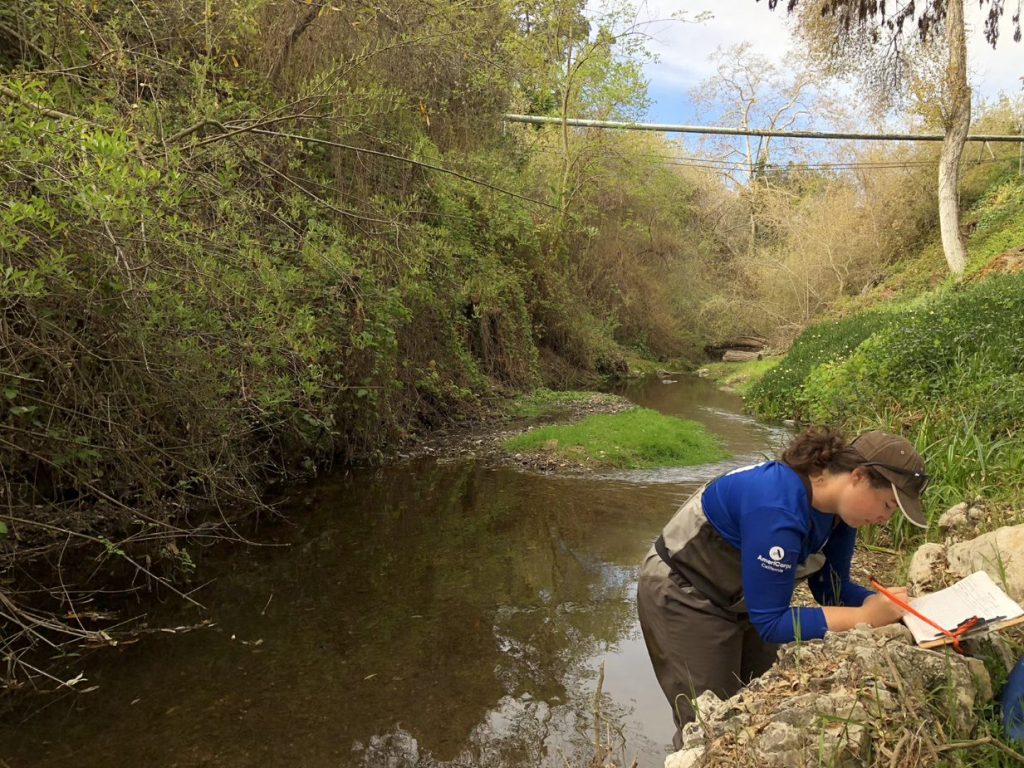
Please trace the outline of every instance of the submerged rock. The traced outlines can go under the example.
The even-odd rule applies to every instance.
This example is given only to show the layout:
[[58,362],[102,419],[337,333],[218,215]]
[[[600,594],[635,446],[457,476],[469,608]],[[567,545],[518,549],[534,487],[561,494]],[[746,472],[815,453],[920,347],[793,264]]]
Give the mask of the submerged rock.
[[896,625],[876,630],[864,627],[783,648],[776,664],[766,674],[724,702],[707,692],[697,699],[698,721],[683,728],[683,749],[666,759],[666,768],[695,768],[752,766],[790,768],[821,765],[854,767],[874,765],[884,755],[886,765],[926,764],[936,745],[970,737],[976,724],[975,708],[992,699],[991,681],[981,660],[957,655],[949,650],[931,651],[917,648],[905,626]]

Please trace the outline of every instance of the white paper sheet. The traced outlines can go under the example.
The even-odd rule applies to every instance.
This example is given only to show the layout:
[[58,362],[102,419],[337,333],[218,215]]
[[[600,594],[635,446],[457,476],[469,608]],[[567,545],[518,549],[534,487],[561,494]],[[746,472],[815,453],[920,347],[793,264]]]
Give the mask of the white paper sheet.
[[[989,622],[1007,620],[1024,615],[1024,609],[1003,591],[985,571],[978,571],[947,588],[915,599],[909,603],[914,609],[949,631],[953,631],[966,620],[975,617]],[[918,644],[943,637],[935,628],[911,614],[906,614],[903,620]]]

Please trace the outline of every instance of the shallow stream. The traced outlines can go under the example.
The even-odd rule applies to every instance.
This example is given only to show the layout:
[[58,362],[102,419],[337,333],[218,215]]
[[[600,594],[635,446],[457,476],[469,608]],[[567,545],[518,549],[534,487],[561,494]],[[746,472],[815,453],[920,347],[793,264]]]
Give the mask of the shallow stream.
[[81,661],[91,692],[43,699],[0,728],[0,768],[148,766],[256,766],[384,768],[463,766],[522,768],[586,766],[593,751],[593,702],[600,666],[604,664],[603,713],[617,726],[610,731],[619,764],[659,768],[670,747],[671,716],[647,659],[633,604],[635,570],[661,527],[695,486],[706,477],[776,452],[787,433],[745,417],[741,400],[694,376],[671,382],[651,378],[621,392],[643,406],[704,422],[736,457],[722,465],[580,477],[526,473],[464,461],[421,460],[381,469],[340,471],[295,494],[289,524],[275,523],[263,532],[284,546],[230,549],[223,555],[202,557],[200,574],[213,582],[196,593],[207,613],[175,601],[155,609],[151,621],[162,626],[190,625],[209,617],[214,626],[183,634],[158,634],[131,646],[101,651]]

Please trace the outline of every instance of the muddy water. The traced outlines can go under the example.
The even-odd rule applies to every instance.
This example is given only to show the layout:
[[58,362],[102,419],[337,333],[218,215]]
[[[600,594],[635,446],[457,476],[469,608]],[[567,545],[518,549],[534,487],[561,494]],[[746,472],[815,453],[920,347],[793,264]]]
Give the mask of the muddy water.
[[[188,625],[208,616],[216,626],[181,635],[159,635],[135,645],[104,651],[81,661],[89,693],[40,700],[0,728],[0,766],[247,766],[373,767],[476,766],[585,766],[591,753],[593,700],[600,666],[605,665],[603,712],[616,722],[619,763],[660,766],[670,745],[671,716],[650,669],[633,606],[635,569],[661,526],[699,481],[724,469],[723,465],[582,478],[543,476],[461,462],[425,461],[383,469],[340,473],[298,493],[291,524],[269,524],[263,534],[285,546],[254,548],[213,557],[199,553],[202,574],[215,580],[197,593],[207,613],[170,603],[156,609],[153,624]],[[688,376],[670,384],[651,379],[623,392],[648,407],[702,421],[720,436],[737,458],[724,466],[748,463],[777,448],[786,435],[742,416],[740,400]]]

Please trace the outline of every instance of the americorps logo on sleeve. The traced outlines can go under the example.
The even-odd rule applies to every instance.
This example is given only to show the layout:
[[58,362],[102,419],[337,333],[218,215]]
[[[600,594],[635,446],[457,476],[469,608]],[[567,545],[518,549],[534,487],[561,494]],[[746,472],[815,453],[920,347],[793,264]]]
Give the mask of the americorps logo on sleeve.
[[786,554],[785,549],[777,545],[769,549],[767,558],[762,555],[758,555],[757,559],[761,566],[767,570],[777,573],[784,573],[792,568],[792,563],[782,562]]

